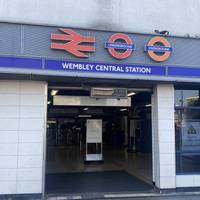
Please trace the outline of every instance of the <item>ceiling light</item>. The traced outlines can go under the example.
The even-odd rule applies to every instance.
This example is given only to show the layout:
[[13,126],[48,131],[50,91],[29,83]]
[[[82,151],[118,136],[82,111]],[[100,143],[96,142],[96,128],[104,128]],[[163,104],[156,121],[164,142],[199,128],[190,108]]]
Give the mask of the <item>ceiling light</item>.
[[153,105],[150,104],[148,104],[144,106],[148,107],[151,107]]
[[58,90],[52,90],[51,93],[52,96],[55,96],[58,92]]
[[54,120],[48,120],[47,123],[50,124],[55,124],[57,122]]
[[130,92],[130,94],[129,92],[127,96],[129,97],[132,96],[136,94],[135,92]]
[[122,109],[119,110],[121,111],[126,111],[128,109],[126,108]]
[[86,118],[93,117],[91,115],[78,115],[79,118]]
[[189,100],[192,100],[199,99],[199,96],[192,96],[185,99]]

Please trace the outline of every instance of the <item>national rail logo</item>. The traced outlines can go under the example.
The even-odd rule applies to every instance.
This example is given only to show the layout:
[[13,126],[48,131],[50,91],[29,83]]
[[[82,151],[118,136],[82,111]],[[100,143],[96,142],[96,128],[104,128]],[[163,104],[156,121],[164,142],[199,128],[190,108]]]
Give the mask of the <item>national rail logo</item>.
[[57,40],[57,42],[55,42],[51,43],[51,49],[64,50],[78,57],[85,58],[89,57],[88,53],[90,52],[94,52],[95,51],[95,47],[94,44],[96,39],[93,37],[82,36],[82,35],[70,29],[66,29],[60,28],[59,30],[63,33],[61,34],[51,34],[51,39],[53,40]]

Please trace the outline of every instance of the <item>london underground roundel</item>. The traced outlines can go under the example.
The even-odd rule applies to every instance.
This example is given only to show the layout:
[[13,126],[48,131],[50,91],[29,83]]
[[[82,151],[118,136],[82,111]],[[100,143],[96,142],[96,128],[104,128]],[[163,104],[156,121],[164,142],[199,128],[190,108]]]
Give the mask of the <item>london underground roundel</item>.
[[117,34],[113,34],[105,44],[105,48],[107,48],[109,53],[115,58],[118,59],[124,59],[130,56],[133,50],[135,50],[135,46],[132,40],[128,35],[121,33],[115,33]]
[[147,53],[149,57],[153,60],[157,62],[161,62],[167,60],[171,54],[173,50],[170,43],[169,44],[168,40],[163,37],[157,36],[156,36],[149,40],[149,41],[145,47],[144,49]]

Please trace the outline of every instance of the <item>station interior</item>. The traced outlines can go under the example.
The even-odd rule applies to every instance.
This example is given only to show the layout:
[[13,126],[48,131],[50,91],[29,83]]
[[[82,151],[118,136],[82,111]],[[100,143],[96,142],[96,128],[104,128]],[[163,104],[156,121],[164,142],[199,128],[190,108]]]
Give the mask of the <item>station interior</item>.
[[[56,105],[54,97],[61,96],[66,98],[71,97],[86,97],[94,100],[91,96],[91,88],[94,86],[82,86],[76,87],[70,86],[59,86],[61,87],[50,86],[48,90],[47,127],[46,150],[46,176],[45,193],[61,193],[76,194],[86,192],[91,192],[95,193],[100,192],[106,193],[115,192],[128,192],[151,191],[153,186],[152,181],[152,144],[151,121],[151,95],[152,91],[148,89],[125,88],[126,94],[126,99],[130,98],[130,106],[118,104],[119,98],[114,98],[115,105],[110,104],[96,105],[82,105],[81,100],[78,105],[73,105],[72,101],[70,105]],[[93,119],[102,121],[102,144],[88,144],[86,152],[87,121]],[[86,155],[90,150],[90,153],[102,155],[101,159],[95,161],[87,162]],[[111,97],[102,97],[105,100]],[[94,99],[98,102],[98,98]]]

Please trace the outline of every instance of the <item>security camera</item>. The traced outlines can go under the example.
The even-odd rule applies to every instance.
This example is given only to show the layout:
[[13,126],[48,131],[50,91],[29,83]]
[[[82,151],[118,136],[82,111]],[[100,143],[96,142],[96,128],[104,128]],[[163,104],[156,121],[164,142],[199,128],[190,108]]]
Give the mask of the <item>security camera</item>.
[[163,35],[169,35],[169,31],[165,30],[161,31],[157,30],[154,30],[155,33]]

